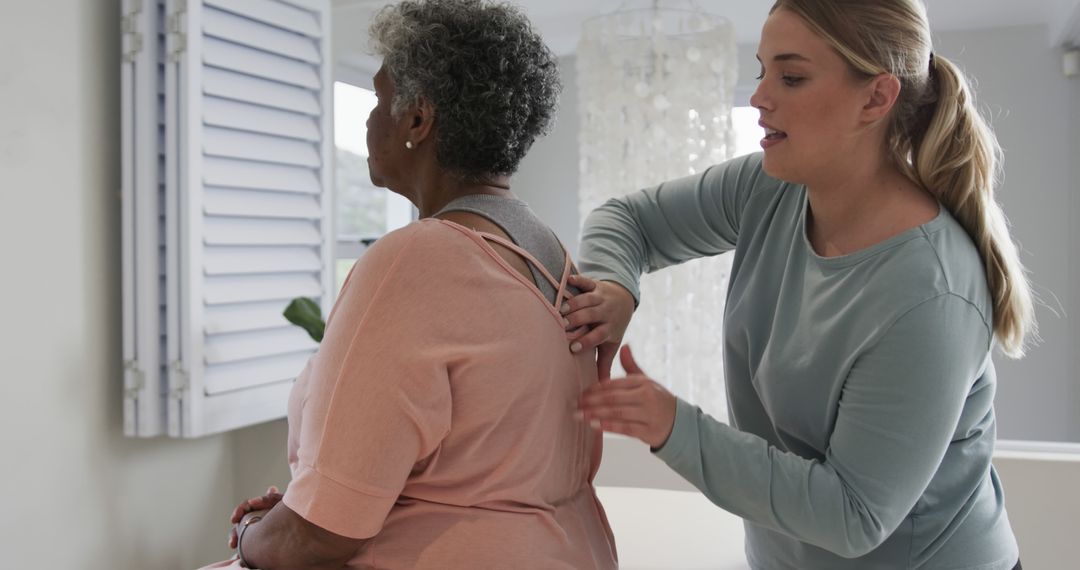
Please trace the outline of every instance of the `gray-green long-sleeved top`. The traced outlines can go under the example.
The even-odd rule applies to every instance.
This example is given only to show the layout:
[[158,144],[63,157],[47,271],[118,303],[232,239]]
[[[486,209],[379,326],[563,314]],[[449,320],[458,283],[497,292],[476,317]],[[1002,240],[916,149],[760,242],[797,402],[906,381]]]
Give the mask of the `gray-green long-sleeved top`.
[[718,165],[702,173],[610,201],[589,215],[583,234],[580,265],[584,274],[623,285],[637,297],[639,275],[692,259],[735,250],[725,313],[724,366],[732,426],[725,425],[680,399],[672,435],[657,455],[721,507],[745,519],[747,558],[755,570],[950,569],[1010,570],[1019,554],[1005,511],[1001,486],[991,463],[995,434],[991,301],[980,256],[966,233],[944,208],[933,221],[853,254],[826,258],[814,253],[805,235],[806,188],[769,178],[762,170],[760,153]]

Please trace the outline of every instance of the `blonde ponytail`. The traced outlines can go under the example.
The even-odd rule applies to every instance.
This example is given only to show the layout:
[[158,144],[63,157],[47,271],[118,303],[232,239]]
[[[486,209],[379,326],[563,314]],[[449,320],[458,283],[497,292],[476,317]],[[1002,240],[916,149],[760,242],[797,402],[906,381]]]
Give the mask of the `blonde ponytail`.
[[993,328],[1002,352],[1015,359],[1024,355],[1027,339],[1035,330],[1031,289],[1016,246],[1010,235],[1005,216],[994,195],[999,172],[1000,148],[994,135],[975,107],[971,92],[961,71],[944,57],[934,56],[931,61],[930,86],[936,93],[936,102],[930,104],[929,121],[923,132],[912,132],[911,151],[914,180],[931,191],[968,233],[981,254],[993,305]]

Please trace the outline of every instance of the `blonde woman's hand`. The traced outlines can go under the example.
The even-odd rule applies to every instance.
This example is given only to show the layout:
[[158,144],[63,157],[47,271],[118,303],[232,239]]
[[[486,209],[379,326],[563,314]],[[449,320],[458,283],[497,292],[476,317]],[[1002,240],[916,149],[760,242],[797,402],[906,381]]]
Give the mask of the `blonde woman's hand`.
[[639,439],[654,449],[661,447],[667,442],[673,428],[677,402],[675,396],[645,374],[634,360],[629,346],[624,346],[620,354],[620,361],[628,375],[624,378],[596,384],[585,391],[581,401],[581,412],[583,420],[602,430],[622,434]]
[[632,295],[622,286],[610,281],[597,281],[582,275],[571,275],[568,282],[580,290],[579,294],[565,302],[561,311],[566,321],[567,334],[571,351],[576,353],[598,347],[598,367],[599,375],[602,380],[610,378],[610,367],[634,312],[634,300]]

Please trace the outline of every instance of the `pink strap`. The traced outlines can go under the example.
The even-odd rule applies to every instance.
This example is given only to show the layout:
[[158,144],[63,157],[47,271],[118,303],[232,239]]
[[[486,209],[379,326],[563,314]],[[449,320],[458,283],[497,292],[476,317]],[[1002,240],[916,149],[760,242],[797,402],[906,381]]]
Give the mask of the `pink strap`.
[[534,265],[549,282],[552,287],[559,288],[559,283],[545,267],[541,262],[521,247],[506,239],[496,235],[484,232],[475,232],[484,238],[499,244],[513,251]]
[[556,280],[553,276],[540,261],[524,249],[510,241],[500,236],[484,232],[473,230],[479,235],[485,239],[499,244],[511,250],[525,259],[538,269],[541,273],[557,291],[555,299],[555,306],[559,307],[564,299],[569,297],[566,292],[569,277],[573,269],[573,264],[569,253],[563,245],[564,265],[562,276],[560,280]]

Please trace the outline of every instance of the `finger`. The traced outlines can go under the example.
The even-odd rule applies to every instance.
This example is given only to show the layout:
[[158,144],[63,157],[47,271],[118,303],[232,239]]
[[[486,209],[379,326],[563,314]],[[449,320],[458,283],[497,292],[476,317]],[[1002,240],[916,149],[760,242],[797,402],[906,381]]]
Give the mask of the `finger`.
[[629,345],[625,345],[620,352],[620,361],[624,370],[630,375],[637,374],[642,375],[646,375],[637,364],[634,359],[632,351]]
[[597,285],[597,281],[580,274],[573,274],[569,276],[568,282],[573,286],[584,292],[590,292],[596,289]]
[[608,406],[600,406],[585,408],[581,410],[581,419],[595,428],[598,422],[609,422],[613,421],[639,423],[649,425],[650,420],[646,411],[639,407],[633,406],[612,405]]
[[235,528],[230,530],[228,544],[229,549],[235,549],[237,545],[237,538],[238,540],[237,534]]
[[569,315],[584,308],[596,306],[603,304],[606,299],[598,292],[592,292],[588,293],[582,293],[568,299],[561,307],[561,313],[565,315]]
[[248,512],[256,510],[262,510],[272,508],[280,500],[271,496],[261,497],[248,500],[249,507]]
[[597,394],[593,394],[582,398],[580,408],[588,415],[599,409],[606,409],[610,407],[631,408],[639,408],[646,404],[646,399],[639,390],[622,390]]
[[605,323],[594,328],[583,336],[571,343],[570,350],[575,353],[595,348],[610,339],[610,335],[611,327]]
[[597,364],[598,380],[602,382],[610,379],[610,375],[613,362],[619,347],[618,343],[605,342],[598,347]]
[[566,328],[575,328],[584,326],[605,324],[610,319],[603,308],[594,306],[579,309],[565,315],[564,320],[570,325]]
[[276,503],[280,501],[280,495],[269,495],[252,500],[254,501],[251,505],[253,510],[260,510],[272,508]]
[[633,408],[622,406],[593,406],[584,408],[582,411],[584,421],[590,423],[608,421],[639,421],[639,416],[633,412]]
[[569,330],[566,333],[566,337],[568,342],[579,340],[583,336],[588,333],[591,329],[587,326],[582,326],[575,329]]
[[589,406],[613,404],[624,405],[641,405],[656,396],[646,383],[635,379],[618,379],[591,386],[582,393],[581,402],[582,407]]
[[[627,419],[626,413],[632,412],[643,418],[648,417],[650,408],[650,398],[641,390],[618,390],[616,391],[586,395],[582,397],[578,407],[585,417],[602,416],[614,409],[624,410],[618,413],[618,417]],[[605,382],[605,384],[617,383],[619,382]]]
[[235,508],[230,518],[230,520],[233,524],[237,524],[244,515],[250,510],[246,502]]
[[592,385],[584,390],[582,394],[582,399],[594,397],[599,394],[603,394],[626,391],[633,391],[642,394],[647,386],[653,383],[653,381],[643,376],[636,375],[623,378],[618,378],[605,382]]
[[606,432],[617,433],[629,436],[642,441],[645,441],[647,430],[646,426],[635,422],[613,421],[601,421],[599,428]]
[[270,486],[267,490],[266,494],[271,495],[278,494],[279,492],[278,488],[275,486]]

